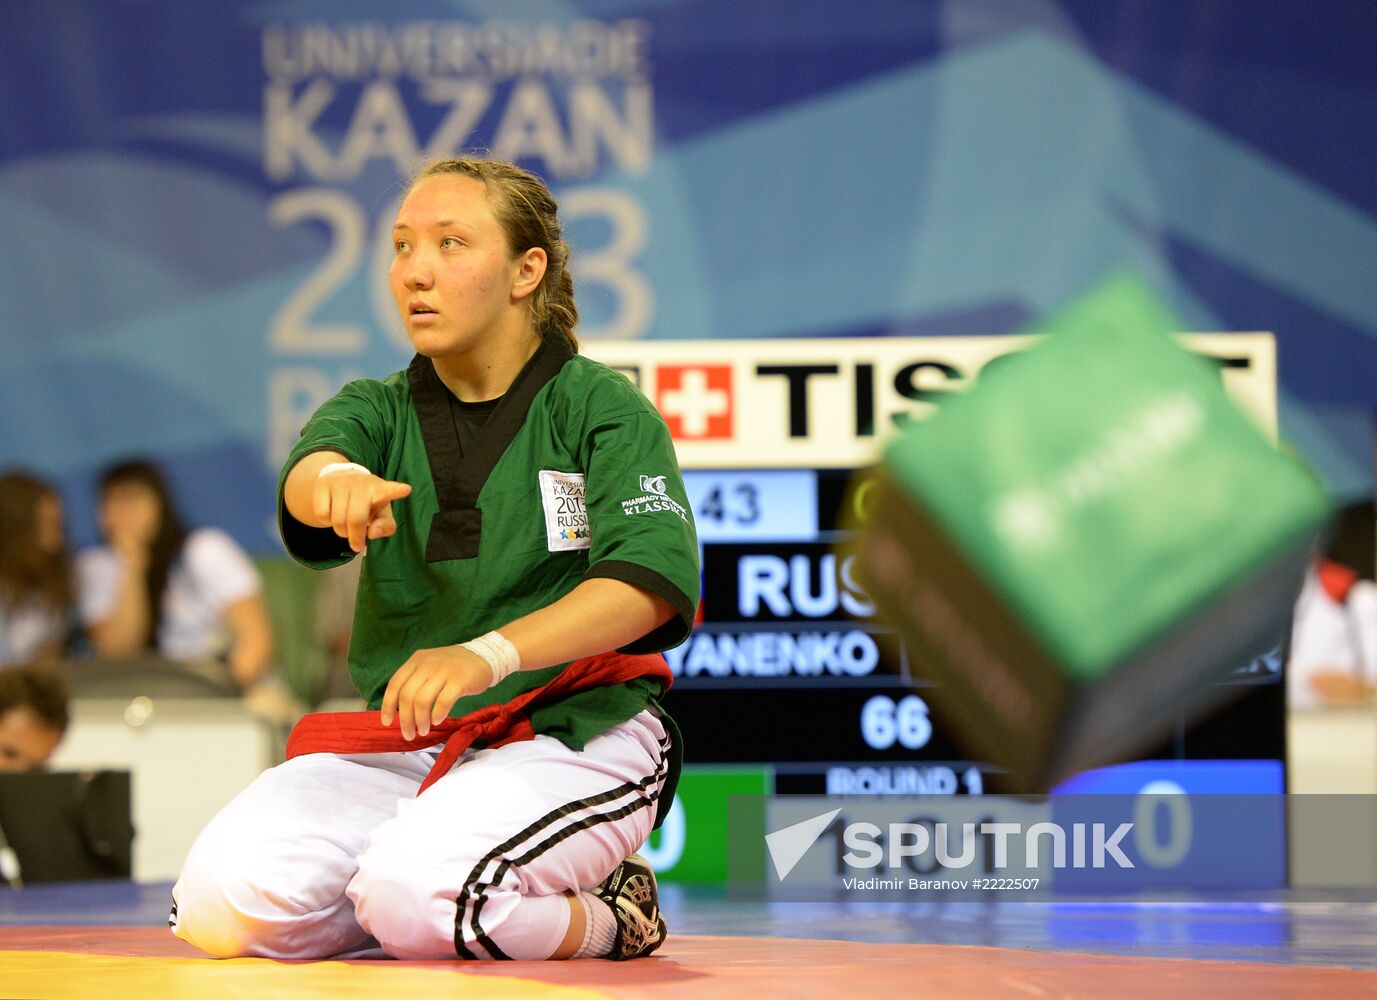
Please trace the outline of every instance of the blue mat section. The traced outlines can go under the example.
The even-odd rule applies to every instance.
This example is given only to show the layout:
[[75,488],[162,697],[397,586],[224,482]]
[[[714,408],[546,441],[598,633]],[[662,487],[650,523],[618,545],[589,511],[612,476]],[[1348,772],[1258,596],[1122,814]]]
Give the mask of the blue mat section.
[[115,880],[31,885],[18,891],[0,887],[0,926],[74,925],[129,926],[166,925],[171,903],[171,882],[143,884]]

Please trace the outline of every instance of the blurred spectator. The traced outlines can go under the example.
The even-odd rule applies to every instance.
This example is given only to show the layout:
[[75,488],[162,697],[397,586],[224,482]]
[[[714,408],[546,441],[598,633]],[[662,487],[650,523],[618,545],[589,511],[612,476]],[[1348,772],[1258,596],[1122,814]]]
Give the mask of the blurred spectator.
[[81,552],[77,562],[81,615],[98,655],[124,658],[151,650],[173,661],[222,659],[240,688],[249,689],[267,674],[272,656],[271,632],[258,572],[247,554],[222,530],[210,528],[187,529],[160,470],[150,462],[136,458],[108,468],[100,479],[100,526],[107,545]]
[[[1343,507],[1334,518],[1326,545],[1311,566],[1296,604],[1288,676],[1287,700],[1291,707],[1344,706],[1371,702],[1377,689],[1377,581],[1377,509],[1371,496]],[[1377,474],[1377,437],[1374,433],[1373,468]],[[1377,410],[1372,424],[1377,433]]]
[[73,618],[73,586],[71,562],[64,533],[62,501],[55,489],[43,480],[24,471],[12,470],[0,475],[0,666],[58,658],[65,650]]
[[1288,703],[1293,708],[1354,705],[1370,701],[1377,686],[1377,583],[1361,577],[1356,570],[1319,556],[1308,570],[1296,605],[1289,662],[1287,667]]
[[[1377,506],[1371,496],[1342,508],[1335,516],[1323,554],[1312,565],[1297,603],[1288,675],[1288,702],[1292,707],[1339,706],[1370,703],[1377,691],[1377,581]],[[1377,437],[1374,433],[1373,468],[1377,474]],[[1373,430],[1377,432],[1377,411]]]
[[68,692],[61,675],[55,669],[31,665],[22,665],[0,671],[0,772],[16,772],[37,769],[46,763],[60,742],[68,724]]

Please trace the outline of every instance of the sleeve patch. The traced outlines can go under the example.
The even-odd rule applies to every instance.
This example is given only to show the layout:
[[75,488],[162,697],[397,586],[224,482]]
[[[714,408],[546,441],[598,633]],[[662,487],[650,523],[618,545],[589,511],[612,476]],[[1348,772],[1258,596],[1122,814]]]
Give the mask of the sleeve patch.
[[540,470],[538,474],[547,538],[547,550],[551,552],[585,550],[592,546],[586,502],[585,474],[550,470]]
[[671,511],[687,523],[688,517],[686,508],[667,494],[666,476],[662,475],[653,476],[639,475],[641,495],[621,501],[621,508],[624,515],[631,516],[656,511]]

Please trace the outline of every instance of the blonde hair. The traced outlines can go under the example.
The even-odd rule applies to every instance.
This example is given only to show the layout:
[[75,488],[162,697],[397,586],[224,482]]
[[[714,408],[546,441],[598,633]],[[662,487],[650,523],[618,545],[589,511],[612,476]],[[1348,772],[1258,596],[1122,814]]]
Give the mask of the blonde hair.
[[535,247],[542,249],[548,258],[544,277],[531,296],[530,305],[535,330],[544,340],[563,339],[575,354],[579,351],[575,330],[579,314],[574,299],[572,278],[568,270],[569,248],[563,237],[555,200],[545,184],[539,177],[510,163],[467,156],[432,161],[420,169],[412,179],[411,186],[428,177],[452,175],[469,176],[484,183],[513,256]]

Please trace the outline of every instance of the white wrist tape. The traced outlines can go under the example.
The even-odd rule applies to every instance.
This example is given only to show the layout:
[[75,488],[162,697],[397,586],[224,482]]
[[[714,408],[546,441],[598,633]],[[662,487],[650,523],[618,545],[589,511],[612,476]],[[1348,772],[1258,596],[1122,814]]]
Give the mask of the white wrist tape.
[[370,470],[359,464],[351,462],[337,462],[335,463],[330,463],[322,467],[318,474],[318,479],[326,476],[343,472],[358,472],[367,475],[371,475]]
[[515,646],[499,632],[491,631],[484,635],[460,644],[462,648],[468,649],[484,661],[491,668],[493,676],[492,686],[498,684],[521,666],[520,656]]

